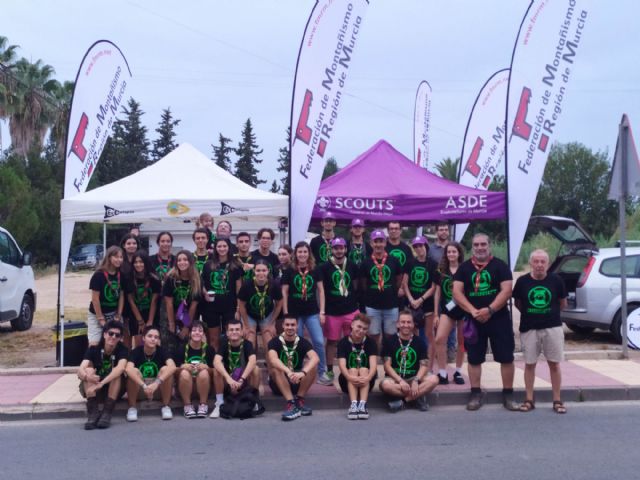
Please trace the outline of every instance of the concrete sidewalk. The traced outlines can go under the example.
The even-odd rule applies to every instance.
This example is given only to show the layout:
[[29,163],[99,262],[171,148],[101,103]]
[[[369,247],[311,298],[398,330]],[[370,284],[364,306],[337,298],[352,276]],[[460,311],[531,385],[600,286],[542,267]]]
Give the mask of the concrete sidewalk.
[[[85,413],[85,403],[78,390],[79,381],[75,374],[77,367],[0,370],[0,421],[73,417],[83,417]],[[590,351],[586,352],[566,352],[567,359],[561,364],[563,381],[562,395],[565,402],[600,401],[607,400],[640,400],[640,352],[631,352],[631,360],[621,360],[618,351]],[[335,387],[315,384],[307,396],[307,404],[315,409],[347,409],[348,397],[340,392],[336,379]],[[451,384],[438,387],[429,397],[429,402],[432,406],[443,405],[466,405],[469,389],[465,364],[464,367],[466,385]],[[499,364],[489,361],[483,367],[482,387],[486,394],[485,403],[501,403],[501,385]],[[537,368],[535,385],[537,402],[551,402],[550,381],[546,362],[540,361]],[[268,412],[279,412],[283,407],[282,397],[275,397],[264,381],[259,391]],[[514,385],[517,400],[524,400],[523,361],[516,355],[516,372]],[[139,409],[142,415],[158,415],[159,402],[140,402]],[[369,402],[370,408],[385,408],[384,397],[376,387],[372,393]],[[171,403],[177,414],[181,414],[181,402],[175,400]],[[120,401],[117,407],[118,412],[126,410],[126,401]],[[449,368],[450,377],[454,371]],[[380,366],[379,377],[383,374]],[[263,370],[263,379],[267,375]]]

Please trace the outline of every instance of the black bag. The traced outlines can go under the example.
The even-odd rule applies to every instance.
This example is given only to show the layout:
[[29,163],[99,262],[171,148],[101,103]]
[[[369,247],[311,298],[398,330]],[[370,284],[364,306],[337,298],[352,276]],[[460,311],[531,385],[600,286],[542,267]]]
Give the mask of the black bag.
[[236,418],[244,419],[255,417],[258,412],[254,411],[255,406],[259,401],[259,394],[256,388],[248,386],[244,388],[236,395],[225,395],[224,402],[220,409],[220,416],[227,419]]

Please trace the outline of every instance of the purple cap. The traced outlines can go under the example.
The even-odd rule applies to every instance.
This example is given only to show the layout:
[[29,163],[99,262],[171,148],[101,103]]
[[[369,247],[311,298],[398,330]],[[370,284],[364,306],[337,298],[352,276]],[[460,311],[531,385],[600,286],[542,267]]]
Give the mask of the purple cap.
[[370,238],[372,240],[381,239],[385,239],[386,241],[386,236],[384,232],[384,231],[378,229],[376,230],[375,230],[371,233]]
[[331,247],[344,246],[346,249],[347,244],[344,238],[339,237],[335,237],[331,242]]
[[327,211],[322,214],[322,220],[328,219],[332,219],[335,220],[335,217],[331,212]]
[[412,239],[411,244],[412,246],[419,245],[427,245],[427,241],[425,237],[423,236],[417,236]]
[[354,218],[351,222],[351,227],[358,226],[365,227],[364,222],[362,219],[358,218]]

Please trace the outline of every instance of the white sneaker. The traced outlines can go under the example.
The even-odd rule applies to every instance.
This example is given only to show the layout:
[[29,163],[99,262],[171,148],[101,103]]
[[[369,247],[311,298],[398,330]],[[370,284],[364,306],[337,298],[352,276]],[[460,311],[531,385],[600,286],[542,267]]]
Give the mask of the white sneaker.
[[209,417],[213,419],[216,419],[220,417],[220,408],[221,404],[216,404]]
[[126,419],[129,422],[135,422],[138,420],[138,416],[137,409],[136,407],[130,407],[127,412]]
[[161,409],[161,416],[163,420],[169,420],[173,418],[173,414],[171,408],[168,406],[163,406]]

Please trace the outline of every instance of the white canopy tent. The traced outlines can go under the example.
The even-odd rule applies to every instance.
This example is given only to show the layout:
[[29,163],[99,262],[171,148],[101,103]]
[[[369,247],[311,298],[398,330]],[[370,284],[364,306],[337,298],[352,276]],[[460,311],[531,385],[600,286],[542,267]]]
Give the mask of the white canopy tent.
[[[251,187],[224,170],[191,145],[185,143],[152,165],[129,176],[112,183],[61,201],[61,257],[59,298],[61,329],[64,318],[64,277],[75,222],[112,223],[137,223],[145,221],[164,222],[185,222],[207,212],[217,218],[238,219],[275,223],[282,217],[288,217],[288,197]],[[61,348],[60,359],[64,359]]]

